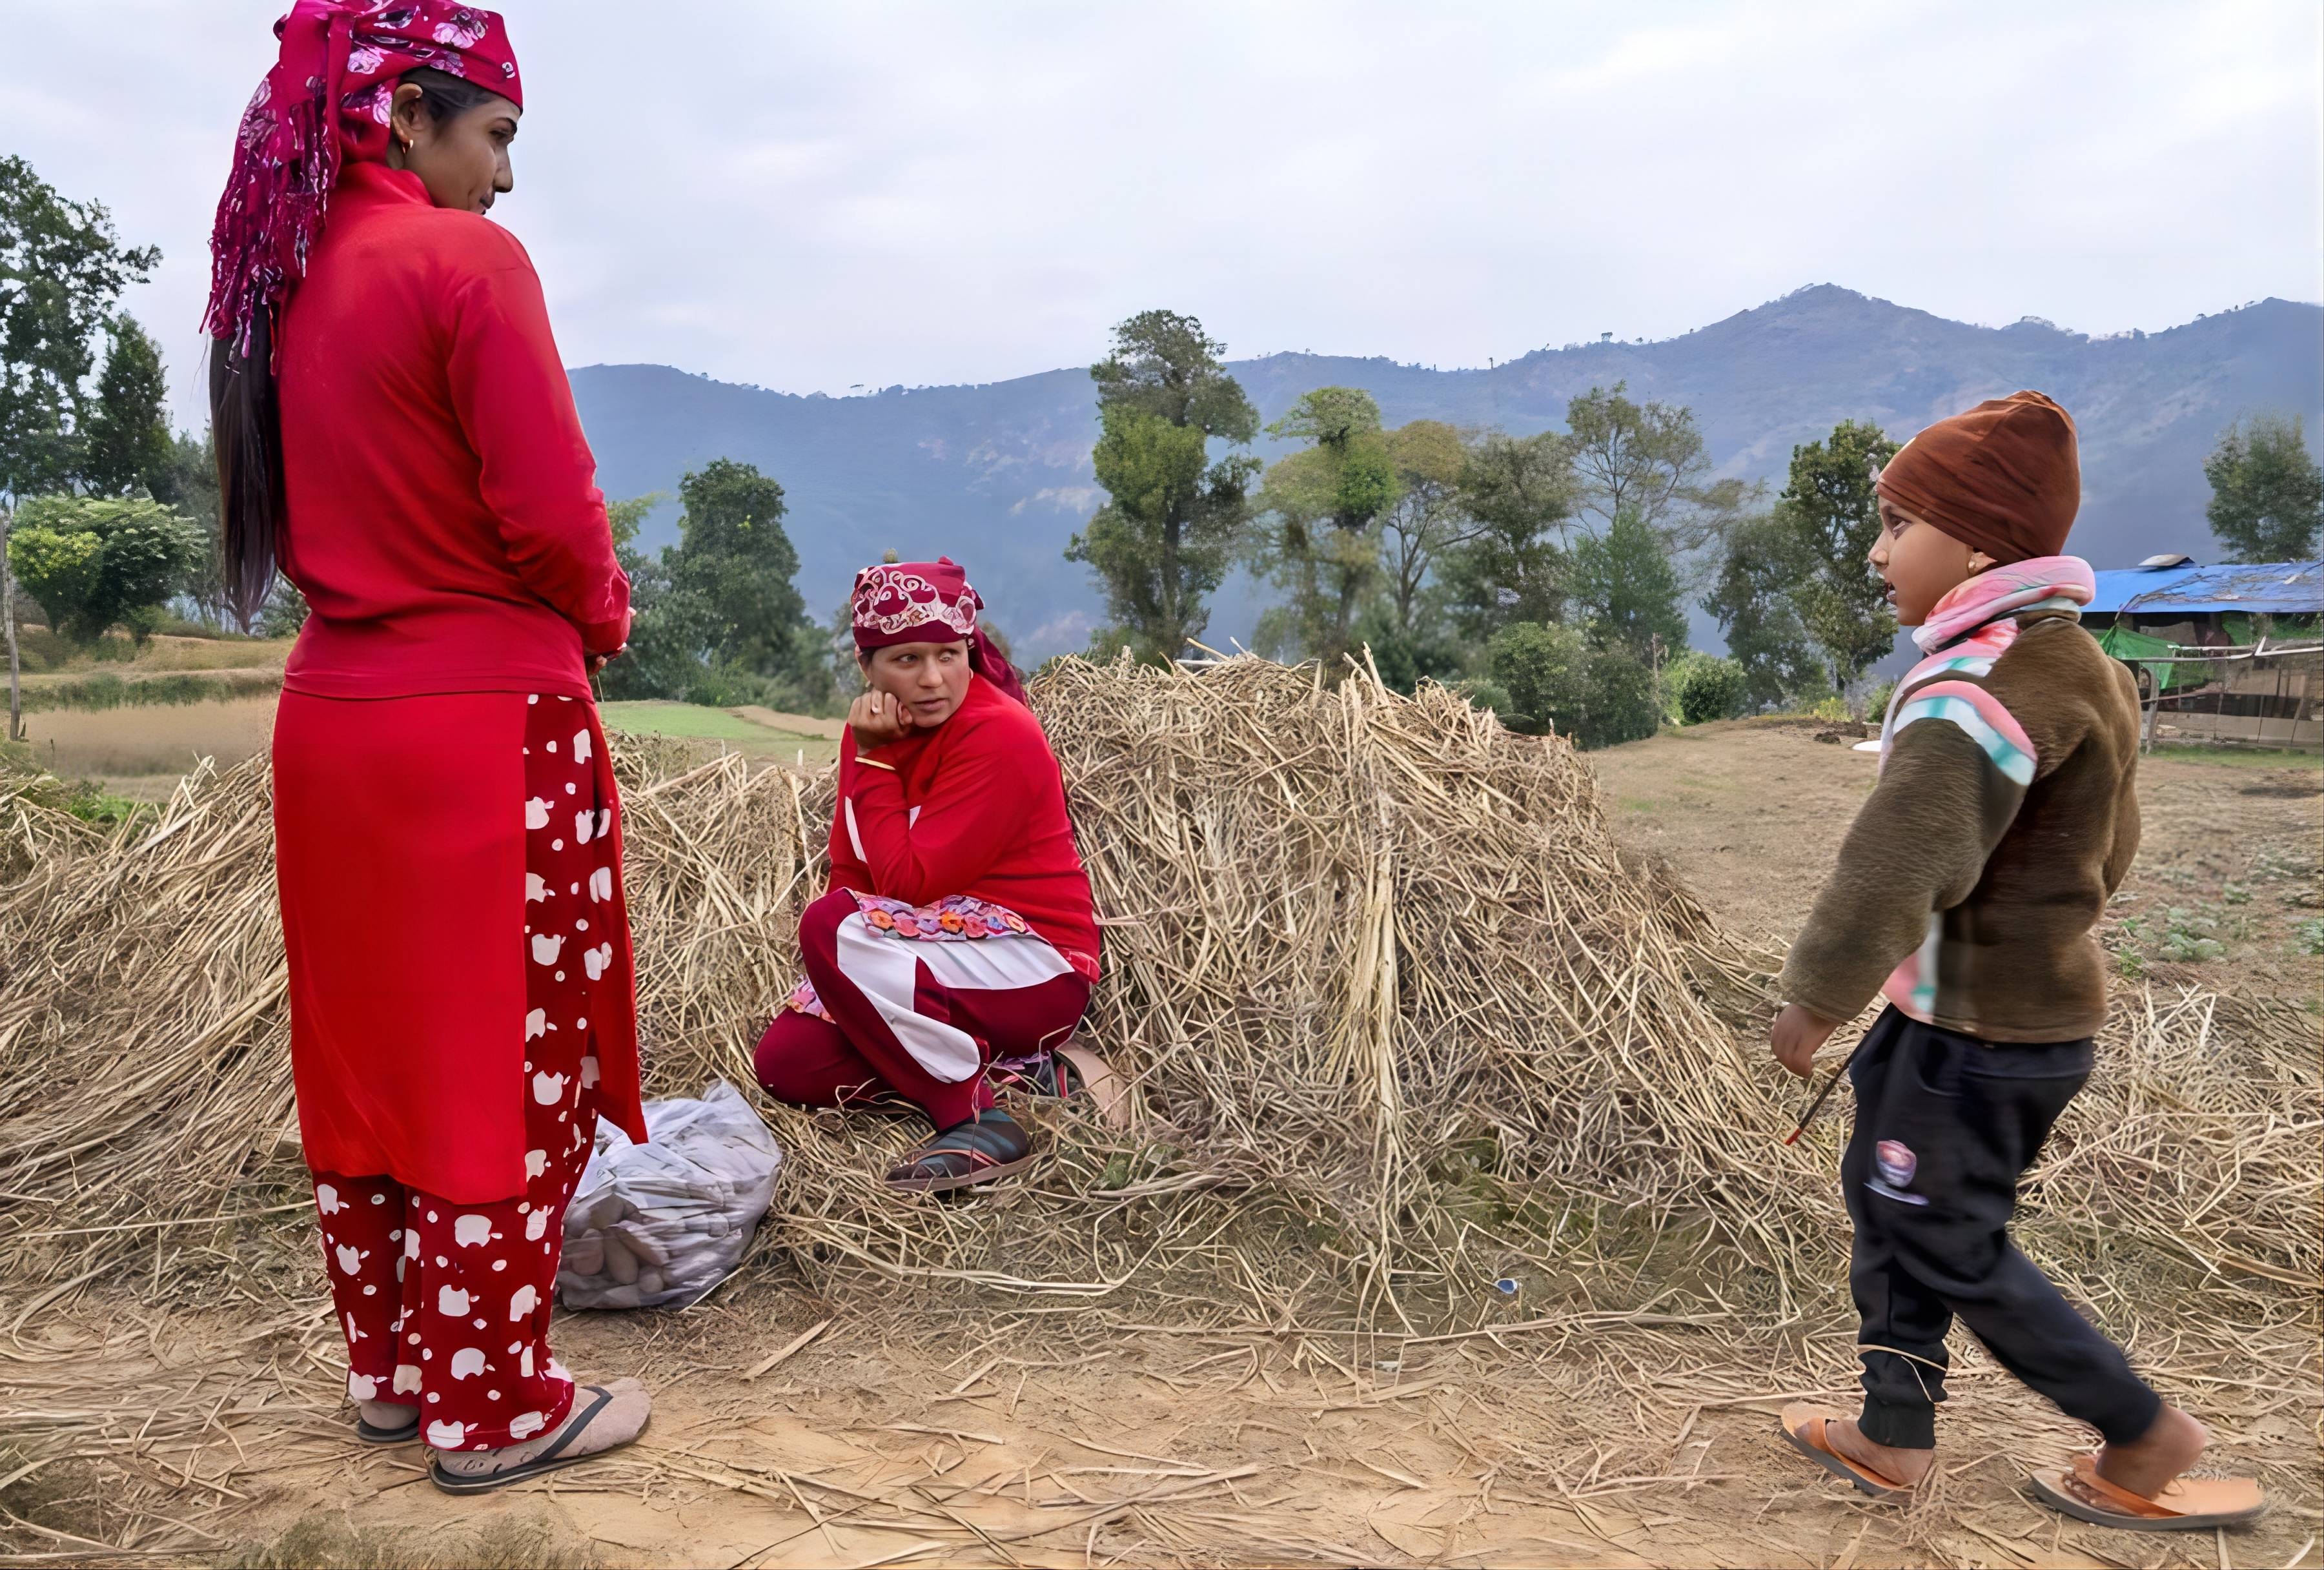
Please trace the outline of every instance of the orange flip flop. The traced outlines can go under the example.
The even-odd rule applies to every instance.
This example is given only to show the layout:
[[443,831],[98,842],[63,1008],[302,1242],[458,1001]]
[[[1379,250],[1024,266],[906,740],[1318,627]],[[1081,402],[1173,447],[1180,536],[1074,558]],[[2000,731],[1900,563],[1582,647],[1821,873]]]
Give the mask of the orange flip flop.
[[1877,1473],[1835,1450],[1826,1434],[1826,1423],[1844,1417],[1808,1403],[1794,1403],[1784,1408],[1779,1419],[1785,1439],[1803,1455],[1872,1498],[1885,1498],[1911,1492],[1911,1485]]
[[2031,1479],[2034,1493],[2049,1505],[2076,1519],[2135,1531],[2201,1530],[2247,1524],[2266,1512],[2266,1501],[2256,1480],[2178,1478],[2152,1498],[2137,1495],[2109,1482],[2098,1473],[2094,1455],[2078,1455],[2070,1469],[2036,1472]]

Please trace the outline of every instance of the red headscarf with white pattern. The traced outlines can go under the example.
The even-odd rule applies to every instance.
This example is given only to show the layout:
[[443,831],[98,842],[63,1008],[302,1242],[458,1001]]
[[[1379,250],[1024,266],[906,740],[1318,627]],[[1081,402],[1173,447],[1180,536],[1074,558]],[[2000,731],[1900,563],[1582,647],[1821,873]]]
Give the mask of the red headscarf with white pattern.
[[299,0],[275,25],[280,56],[244,112],[231,175],[218,207],[212,238],[214,268],[204,329],[212,337],[232,337],[238,350],[248,352],[252,322],[259,311],[278,306],[302,276],[343,161],[384,157],[392,94],[401,74],[424,66],[457,77],[522,106],[521,80],[503,19],[492,11],[436,0]]
[[967,642],[972,669],[1008,697],[1030,706],[1018,674],[977,621],[983,602],[965,577],[964,569],[945,557],[934,562],[887,563],[862,568],[855,578],[852,598],[853,632],[858,650],[866,652],[897,643]]

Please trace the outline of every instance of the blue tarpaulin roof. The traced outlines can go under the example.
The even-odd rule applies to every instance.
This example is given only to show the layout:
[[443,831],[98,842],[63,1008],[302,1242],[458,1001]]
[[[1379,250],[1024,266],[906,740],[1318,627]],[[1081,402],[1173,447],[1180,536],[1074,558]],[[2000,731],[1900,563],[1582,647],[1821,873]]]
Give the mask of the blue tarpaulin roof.
[[2220,614],[2232,612],[2300,614],[2324,614],[2324,561],[2264,564],[2234,564],[2205,567],[2190,563],[2097,571],[2095,597],[2084,610],[2085,616],[2120,614],[2145,616]]

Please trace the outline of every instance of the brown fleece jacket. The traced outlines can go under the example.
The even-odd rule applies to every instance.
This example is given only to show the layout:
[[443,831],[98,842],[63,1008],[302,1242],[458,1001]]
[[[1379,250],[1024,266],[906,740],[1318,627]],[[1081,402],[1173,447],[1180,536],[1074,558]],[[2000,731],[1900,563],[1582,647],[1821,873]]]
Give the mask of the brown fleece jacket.
[[[2132,864],[2141,832],[2135,785],[2140,710],[2130,673],[2101,651],[2070,608],[2043,607],[2016,616],[2015,639],[1995,627],[1936,651],[1909,676],[1890,713],[1890,745],[1877,787],[1857,817],[1782,974],[1783,996],[1831,1020],[1849,1020],[1882,991],[1908,1015],[1993,1042],[2048,1043],[2093,1036],[2106,1015],[2106,965],[2090,931]],[[1982,658],[1977,638],[2002,645],[1997,657]]]

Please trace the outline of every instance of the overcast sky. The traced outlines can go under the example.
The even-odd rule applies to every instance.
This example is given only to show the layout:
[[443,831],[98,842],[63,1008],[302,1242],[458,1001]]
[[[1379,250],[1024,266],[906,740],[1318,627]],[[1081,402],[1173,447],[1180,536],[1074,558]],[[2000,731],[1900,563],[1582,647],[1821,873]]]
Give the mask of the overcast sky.
[[[1761,5],[1373,4],[798,4],[785,0],[511,0],[506,8],[530,96],[512,194],[494,209],[537,260],[567,363],[653,361],[790,392],[1001,379],[1094,358],[1113,321],[1151,305],[1195,312],[1236,356],[1298,348],[1469,365],[1582,337],[1670,336],[1821,281],[1996,326],[2032,313],[2085,332],[2161,328],[2265,295],[2319,299],[2324,8],[2315,0],[1961,5],[1845,0]],[[160,245],[165,263],[128,303],[164,343],[183,420],[191,412],[210,220],[239,110],[272,57],[277,0],[5,0],[0,142],[69,195],[106,202],[125,240]]]

